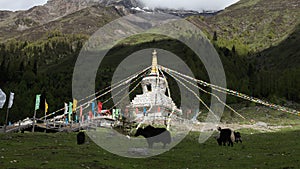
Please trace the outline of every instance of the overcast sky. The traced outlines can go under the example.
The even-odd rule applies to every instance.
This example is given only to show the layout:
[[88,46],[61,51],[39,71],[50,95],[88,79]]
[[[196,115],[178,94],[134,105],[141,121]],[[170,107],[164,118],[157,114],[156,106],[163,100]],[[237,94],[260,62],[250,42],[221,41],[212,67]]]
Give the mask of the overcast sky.
[[240,1],[238,0],[139,0],[145,3],[146,5],[147,6],[151,8],[156,7],[164,7],[180,9],[199,10],[197,11],[208,10],[219,10],[223,9],[228,6],[234,3]]
[[[231,4],[235,3],[236,2],[240,0],[139,0],[143,2],[150,8],[157,7],[164,7],[182,9],[189,9],[201,11],[204,9],[205,10],[211,10],[209,9],[218,10],[223,9]],[[13,10],[13,11],[17,10],[21,10],[28,9],[34,6],[39,5],[45,4],[48,0],[0,0],[0,10]]]
[[28,9],[34,6],[44,4],[48,1],[46,0],[0,0],[0,10],[10,10],[14,11],[17,10],[21,10]]

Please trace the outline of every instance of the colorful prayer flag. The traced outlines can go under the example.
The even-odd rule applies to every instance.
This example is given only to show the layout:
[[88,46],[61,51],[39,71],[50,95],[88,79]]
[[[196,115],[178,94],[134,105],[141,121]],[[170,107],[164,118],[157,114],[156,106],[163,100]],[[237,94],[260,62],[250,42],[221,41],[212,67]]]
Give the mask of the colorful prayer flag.
[[77,102],[79,102],[75,99],[73,99],[73,112],[75,112],[77,107]]
[[6,101],[6,95],[0,88],[0,109],[2,109]]
[[101,113],[102,109],[102,102],[98,102],[98,113]]
[[115,118],[115,111],[117,110],[113,109],[112,112],[112,118]]
[[89,111],[89,118],[92,119],[93,118],[93,114],[92,111]]
[[82,124],[84,121],[84,116],[85,118],[84,114],[81,118],[82,118]]
[[115,118],[118,118],[119,116],[119,111],[120,113],[119,109],[116,109],[115,112]]
[[68,116],[69,122],[73,121],[71,120],[72,112],[72,106],[73,106],[72,102],[69,102],[69,112]]
[[83,111],[82,106],[80,106],[80,117],[82,117],[82,115]]
[[38,110],[40,106],[40,99],[41,95],[39,93],[37,96],[36,94],[36,99],[35,110]]
[[94,115],[94,117],[96,113],[95,112],[95,104],[96,103],[92,102],[92,112]]
[[49,112],[48,111],[48,104],[45,99],[45,113]]
[[14,93],[10,92],[10,96],[8,106],[9,109],[12,107],[14,98]]
[[67,103],[63,103],[65,104],[64,113],[64,114],[68,114],[68,104]]

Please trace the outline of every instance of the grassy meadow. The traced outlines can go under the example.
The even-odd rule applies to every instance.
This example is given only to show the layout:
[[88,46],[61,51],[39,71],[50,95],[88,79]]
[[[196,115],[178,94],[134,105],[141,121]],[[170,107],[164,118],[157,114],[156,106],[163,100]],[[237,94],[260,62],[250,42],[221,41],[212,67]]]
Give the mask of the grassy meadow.
[[133,159],[121,157],[110,153],[97,146],[88,137],[84,145],[76,145],[76,133],[58,133],[54,134],[36,133],[32,133],[0,134],[0,168],[28,168],[32,169],[36,168],[71,169],[83,168],[90,169],[129,169],[136,168],[140,169],[153,168],[167,169],[219,168],[296,168],[300,167],[300,128],[296,126],[293,128],[287,128],[277,132],[263,133],[259,131],[251,129],[244,129],[238,130],[242,133],[243,143],[236,144],[232,147],[224,146],[218,146],[216,140],[212,137],[202,144],[198,143],[199,132],[192,132],[179,144],[166,153],[145,159]]

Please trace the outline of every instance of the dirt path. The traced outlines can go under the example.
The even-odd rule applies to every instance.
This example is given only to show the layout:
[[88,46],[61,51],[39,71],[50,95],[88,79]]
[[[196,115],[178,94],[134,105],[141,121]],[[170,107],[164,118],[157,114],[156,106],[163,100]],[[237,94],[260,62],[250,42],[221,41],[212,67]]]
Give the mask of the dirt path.
[[221,124],[223,123],[217,124],[202,123],[194,124],[192,130],[193,131],[216,131],[218,127],[225,128],[230,128],[234,130],[247,129],[252,129],[257,130],[263,132],[275,132],[281,130],[279,129],[288,128],[293,128],[293,126],[291,125],[287,125],[283,126],[279,125],[269,125],[266,123],[262,122],[258,122],[254,124]]

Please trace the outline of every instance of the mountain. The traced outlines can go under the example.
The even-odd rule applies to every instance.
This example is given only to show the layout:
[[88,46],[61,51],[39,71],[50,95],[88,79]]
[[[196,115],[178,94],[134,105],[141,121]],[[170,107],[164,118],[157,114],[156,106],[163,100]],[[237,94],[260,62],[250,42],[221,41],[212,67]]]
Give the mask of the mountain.
[[[131,13],[144,12],[153,12],[166,13],[180,17],[195,16],[193,15],[212,16],[219,12],[217,11],[205,11],[201,13],[197,11],[186,10],[164,9],[159,8],[153,9],[146,8],[139,0],[48,0],[47,4],[40,6],[36,6],[28,10],[12,12],[10,11],[0,11],[0,41],[5,41],[11,39],[20,39],[37,40],[43,37],[42,35],[54,30],[59,30],[63,33],[78,33],[90,35],[101,26],[115,19]],[[73,29],[79,25],[83,25],[81,29]]]

